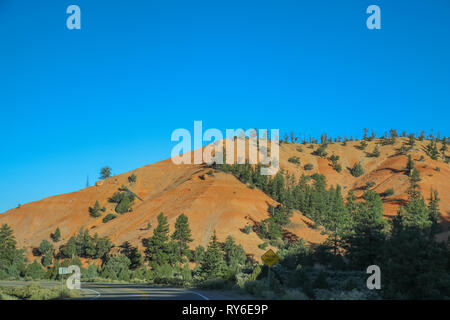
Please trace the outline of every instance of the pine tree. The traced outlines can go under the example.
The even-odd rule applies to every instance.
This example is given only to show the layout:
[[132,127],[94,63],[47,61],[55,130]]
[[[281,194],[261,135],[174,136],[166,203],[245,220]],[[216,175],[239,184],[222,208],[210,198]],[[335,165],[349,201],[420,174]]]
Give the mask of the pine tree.
[[411,198],[418,198],[421,196],[420,191],[419,192],[420,187],[417,183],[421,181],[420,175],[420,171],[415,168],[414,167],[411,171],[410,178],[410,185],[407,192],[409,194]]
[[153,230],[153,236],[148,239],[147,243],[147,247],[145,251],[146,256],[153,266],[166,264],[169,261],[170,247],[168,242],[169,238],[169,226],[166,218],[162,212],[157,216],[158,223],[157,227]]
[[442,144],[440,151],[441,151],[443,159],[444,157],[444,160],[446,156],[446,152],[448,149],[447,142],[445,141],[443,141]]
[[428,207],[429,211],[430,219],[434,225],[436,225],[438,221],[439,215],[440,217],[439,203],[440,199],[439,199],[437,190],[435,190],[431,189]]
[[3,224],[0,228],[0,278],[5,275],[8,277],[18,278],[25,270],[23,250],[16,249],[16,242],[13,230],[7,224]]
[[45,255],[49,253],[49,252],[53,250],[53,246],[48,240],[44,239],[40,244],[39,247],[39,251],[41,255]]
[[204,259],[201,264],[201,273],[207,278],[215,278],[224,276],[225,268],[224,255],[222,251],[221,252],[221,247],[217,239],[216,232],[215,229],[209,244],[205,253]]
[[110,177],[111,175],[111,171],[112,171],[110,167],[106,166],[107,167],[103,167],[100,172],[100,177],[98,177],[102,180],[104,180]]
[[439,153],[436,145],[435,141],[432,140],[428,146],[427,145],[427,150],[429,155],[431,159],[436,160],[438,160]]
[[370,190],[365,192],[363,197],[365,201],[358,204],[357,211],[354,215],[354,225],[353,232],[344,239],[344,247],[347,251],[347,255],[352,265],[359,268],[365,268],[370,265],[375,264],[380,260],[386,235],[384,230],[385,226],[385,222],[383,219],[383,209],[382,202],[379,196],[376,192]]
[[50,236],[53,242],[57,242],[60,241],[61,235],[61,233],[59,227],[57,227],[54,233],[53,232]]
[[325,233],[328,235],[326,242],[327,245],[331,247],[334,255],[337,255],[340,249],[345,238],[349,233],[352,227],[352,220],[348,210],[344,203],[344,201],[341,194],[341,190],[340,186],[337,186],[336,191],[331,196],[330,206],[323,225],[326,229]]
[[89,211],[91,216],[95,218],[99,217],[100,215],[101,217],[100,210],[101,210],[100,205],[98,201],[99,200],[97,200],[94,205],[94,207],[89,207]]
[[412,159],[411,155],[408,155],[408,159],[405,169],[406,170],[408,175],[411,175],[412,171],[414,168],[414,161]]
[[373,151],[370,155],[372,157],[378,157],[380,156],[380,152],[378,146],[375,146],[374,150]]
[[6,257],[10,256],[11,252],[12,251],[16,249],[16,245],[17,243],[15,239],[14,233],[12,229],[9,225],[5,224],[3,224],[0,229],[0,258]]
[[193,241],[187,215],[182,214],[177,217],[175,224],[175,230],[172,236],[172,240],[176,242],[178,246],[179,261],[182,262],[184,261],[184,256],[188,255],[189,249],[189,243]]
[[394,218],[397,223],[401,223],[402,227],[412,227],[417,228],[422,230],[431,227],[432,223],[430,219],[430,212],[424,201],[423,197],[418,197],[414,196],[409,198],[409,202],[404,206],[399,209],[398,215]]
[[137,247],[132,246],[128,241],[125,241],[121,246],[122,249],[121,252],[123,254],[130,260],[130,269],[134,270],[138,268],[142,265],[143,261],[141,253],[138,251]]

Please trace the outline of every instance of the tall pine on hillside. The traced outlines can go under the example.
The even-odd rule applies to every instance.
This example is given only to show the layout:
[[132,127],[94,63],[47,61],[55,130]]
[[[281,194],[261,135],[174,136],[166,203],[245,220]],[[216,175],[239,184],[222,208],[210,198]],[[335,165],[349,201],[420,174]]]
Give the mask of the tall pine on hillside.
[[178,250],[178,254],[179,254],[178,258],[180,262],[184,262],[184,258],[189,252],[189,243],[193,241],[187,215],[182,214],[177,217],[175,224],[175,230],[172,236],[172,240],[177,244]]

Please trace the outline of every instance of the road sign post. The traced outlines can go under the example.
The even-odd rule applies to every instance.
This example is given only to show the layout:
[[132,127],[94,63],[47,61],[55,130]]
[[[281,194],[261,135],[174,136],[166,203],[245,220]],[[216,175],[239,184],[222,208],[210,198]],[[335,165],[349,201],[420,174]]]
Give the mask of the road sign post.
[[268,266],[268,283],[270,287],[271,281],[271,268],[274,264],[278,262],[279,258],[276,254],[272,249],[269,249],[268,251],[261,256],[262,261]]
[[64,274],[68,274],[68,268],[64,267],[60,267],[59,269],[59,273],[61,276],[61,299],[63,299],[64,278]]

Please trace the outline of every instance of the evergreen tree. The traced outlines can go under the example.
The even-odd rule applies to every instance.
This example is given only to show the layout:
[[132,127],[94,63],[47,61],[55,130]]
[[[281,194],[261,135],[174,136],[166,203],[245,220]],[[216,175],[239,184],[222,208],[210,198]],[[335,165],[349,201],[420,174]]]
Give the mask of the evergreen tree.
[[98,177],[102,180],[104,180],[110,177],[111,175],[111,168],[107,166],[105,167],[103,167],[100,172],[100,177]]
[[394,219],[391,236],[384,248],[384,259],[380,266],[384,272],[386,278],[383,293],[384,298],[391,299],[442,299],[450,296],[450,260],[446,261],[443,257],[450,257],[450,250],[446,244],[437,242],[433,237],[434,233],[430,227],[434,222],[430,212],[437,209],[434,202],[438,195],[432,195],[428,209],[419,191],[419,196],[410,196],[408,204],[400,208],[399,213]]
[[410,178],[410,185],[407,192],[410,196],[412,198],[418,198],[421,196],[420,191],[419,192],[420,186],[418,184],[421,180],[420,176],[420,172],[415,168],[414,167],[411,171]]
[[150,262],[152,266],[167,264],[169,261],[170,250],[169,239],[169,226],[167,221],[167,217],[161,212],[157,218],[158,223],[157,227],[153,231],[153,236],[148,239],[147,243],[147,247],[145,253],[147,258]]
[[41,255],[45,255],[51,251],[53,250],[53,246],[48,240],[44,239],[41,243],[39,247],[39,251]]
[[412,228],[417,228],[421,230],[431,228],[432,222],[430,219],[430,214],[429,210],[422,197],[410,197],[408,203],[400,208],[398,214],[394,219],[397,223],[401,223],[402,226]]
[[16,242],[13,230],[7,224],[3,224],[0,228],[0,279],[13,278],[19,278],[21,274],[25,271],[24,258],[24,250],[18,250],[16,247]]
[[436,143],[432,140],[428,146],[427,147],[427,151],[431,159],[436,160],[438,160],[439,154]]
[[172,236],[172,240],[176,242],[178,246],[179,261],[182,262],[184,261],[184,256],[188,255],[189,249],[189,243],[193,241],[187,215],[182,214],[177,217],[175,224],[175,230]]
[[89,211],[91,216],[95,218],[99,217],[101,215],[100,210],[101,210],[100,205],[98,201],[99,200],[97,200],[94,205],[94,207],[89,207]]
[[354,165],[350,170],[350,172],[354,177],[358,177],[365,173],[360,162],[358,162],[354,164]]
[[428,207],[429,211],[430,220],[432,221],[433,225],[436,225],[438,221],[439,215],[440,217],[439,203],[440,199],[439,199],[437,190],[433,190],[431,189]]
[[57,227],[54,233],[53,232],[50,236],[53,242],[59,242],[61,238],[61,233],[59,227]]
[[215,229],[209,244],[205,253],[204,259],[201,264],[201,273],[207,278],[219,278],[225,275],[225,268],[224,255],[222,251],[216,235]]
[[16,249],[16,242],[15,238],[14,233],[10,226],[6,224],[3,224],[0,229],[0,260],[10,260],[13,256]]
[[414,168],[414,161],[412,159],[411,155],[408,155],[408,159],[405,169],[406,170],[408,175],[411,175],[412,171]]
[[326,229],[325,233],[328,235],[327,239],[325,243],[330,247],[335,255],[337,255],[341,247],[344,240],[349,233],[352,227],[352,220],[348,210],[344,203],[344,201],[341,194],[341,190],[340,186],[337,186],[335,193],[331,195],[330,204],[329,208],[328,213],[323,224]]
[[385,222],[383,219],[383,211],[382,202],[377,192],[369,190],[364,193],[364,202],[358,204],[357,211],[354,215],[354,224],[353,232],[346,237],[344,242],[344,246],[347,250],[347,255],[352,265],[358,268],[365,268],[370,265],[375,264],[380,260],[386,235],[384,230],[385,226]]
[[447,142],[445,141],[443,141],[442,144],[440,151],[441,151],[443,158],[447,157],[446,156],[446,152],[448,149]]
[[128,241],[125,241],[121,246],[122,249],[121,252],[124,255],[130,260],[130,270],[134,270],[138,268],[143,264],[143,260],[142,255],[138,250],[137,247],[132,246]]
[[378,146],[376,145],[373,151],[370,155],[372,157],[378,157],[380,156],[380,152]]
[[238,269],[245,265],[247,258],[244,250],[242,246],[240,245],[236,245],[236,244],[232,236],[229,235],[226,239],[223,249],[224,249],[226,262],[229,267],[233,268]]
[[194,263],[195,261],[198,265],[199,264],[203,261],[205,253],[205,248],[202,246],[200,245],[195,248],[193,255]]
[[32,261],[34,262],[29,265],[28,265],[25,272],[25,276],[28,277],[33,278],[31,279],[36,280],[43,279],[46,273],[44,269],[42,267],[37,261]]

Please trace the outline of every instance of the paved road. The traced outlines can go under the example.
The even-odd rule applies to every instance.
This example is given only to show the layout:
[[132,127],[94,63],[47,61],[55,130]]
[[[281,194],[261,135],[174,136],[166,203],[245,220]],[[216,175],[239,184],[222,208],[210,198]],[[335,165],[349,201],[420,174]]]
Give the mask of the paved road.
[[[91,283],[87,282],[81,284],[81,299],[97,300],[219,300],[242,299],[244,297],[237,296],[215,291],[199,290],[195,289],[168,287],[154,286],[142,284],[122,284],[100,283]],[[5,286],[24,286],[30,283],[25,281],[0,281],[0,287]],[[40,281],[39,283],[42,287],[51,288],[62,283],[54,281]]]

